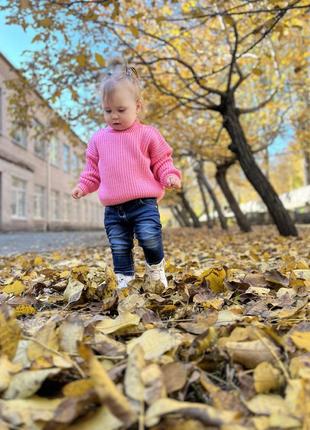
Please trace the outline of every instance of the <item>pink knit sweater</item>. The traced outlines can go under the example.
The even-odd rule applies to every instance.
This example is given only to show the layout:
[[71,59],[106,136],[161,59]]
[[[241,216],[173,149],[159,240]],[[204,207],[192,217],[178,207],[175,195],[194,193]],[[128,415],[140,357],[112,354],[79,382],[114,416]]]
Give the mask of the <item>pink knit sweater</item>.
[[152,126],[141,124],[137,119],[132,126],[125,130],[117,131],[108,126],[99,130],[92,135],[87,147],[85,168],[81,174],[78,186],[87,194],[98,190],[99,198],[104,206],[119,204],[133,199],[145,197],[156,197],[159,201],[164,195],[164,189],[168,175],[175,175],[181,179],[181,172],[174,167],[171,156],[173,151],[157,129]]

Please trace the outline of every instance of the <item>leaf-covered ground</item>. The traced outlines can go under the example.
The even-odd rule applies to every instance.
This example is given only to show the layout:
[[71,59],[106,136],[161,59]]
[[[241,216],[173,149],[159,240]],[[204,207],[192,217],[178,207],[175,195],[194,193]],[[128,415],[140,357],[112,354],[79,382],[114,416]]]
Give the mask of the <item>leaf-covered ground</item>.
[[0,258],[0,429],[59,430],[169,429],[178,430],[223,429],[227,430],[310,429],[310,333],[308,297],[310,288],[309,247],[309,228],[300,229],[300,238],[282,238],[271,228],[258,228],[251,234],[188,229],[165,230],[166,272],[170,288],[164,292],[161,284],[151,284],[144,276],[144,260],[141,248],[135,246],[136,279],[126,290],[116,293],[110,248],[91,248],[50,253],[41,255],[29,254],[8,258]]

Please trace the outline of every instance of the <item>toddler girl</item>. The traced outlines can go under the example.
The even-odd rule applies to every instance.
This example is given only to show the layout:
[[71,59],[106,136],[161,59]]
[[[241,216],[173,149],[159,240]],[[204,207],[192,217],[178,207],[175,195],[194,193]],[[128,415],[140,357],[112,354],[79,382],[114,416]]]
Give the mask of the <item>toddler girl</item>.
[[105,121],[107,126],[96,131],[90,139],[86,152],[86,165],[80,176],[79,183],[72,191],[72,197],[78,199],[98,189],[99,199],[105,207],[104,224],[112,253],[114,270],[117,280],[118,288],[125,288],[129,281],[134,279],[133,242],[134,234],[143,250],[146,261],[146,272],[151,280],[160,280],[166,287],[168,286],[164,268],[165,265],[160,217],[157,201],[163,197],[165,188],[181,188],[181,172],[175,168],[171,157],[172,149],[155,127],[141,123],[137,117],[142,107],[140,84],[136,70],[117,59],[111,63],[111,70],[100,86]]

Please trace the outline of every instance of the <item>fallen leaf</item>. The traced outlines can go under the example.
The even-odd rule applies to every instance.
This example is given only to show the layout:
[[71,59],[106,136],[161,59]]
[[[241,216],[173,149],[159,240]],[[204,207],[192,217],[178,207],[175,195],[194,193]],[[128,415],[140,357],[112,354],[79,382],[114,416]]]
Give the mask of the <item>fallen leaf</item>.
[[96,324],[96,330],[105,334],[109,334],[128,327],[135,326],[139,324],[140,318],[138,315],[130,313],[131,312],[124,312],[116,317],[115,319],[109,318],[107,318]]
[[279,348],[266,338],[261,338],[263,339],[258,340],[242,342],[228,342],[225,344],[225,348],[233,361],[241,364],[250,369],[255,367],[262,362],[266,361],[272,363],[276,361],[279,356]]
[[159,399],[148,408],[145,417],[145,422],[148,427],[150,427],[158,423],[162,416],[172,413],[176,413],[180,415],[197,419],[207,425],[222,426],[220,425],[231,423],[236,419],[237,415],[236,413],[223,410],[219,411],[212,407],[207,405],[203,405],[199,403],[181,402],[170,399]]
[[274,367],[268,362],[262,362],[255,368],[254,373],[254,381],[255,389],[257,393],[267,393],[273,390],[277,390],[281,386],[284,384],[284,379],[281,374],[281,373],[278,369]]
[[33,395],[38,390],[45,379],[56,374],[60,372],[60,369],[54,369],[34,370],[26,370],[22,372],[16,374],[12,377],[9,385],[3,396],[4,399],[20,399],[29,397]]
[[145,359],[148,360],[154,359],[160,357],[163,353],[172,349],[176,347],[181,344],[181,340],[175,333],[174,335],[168,330],[155,329],[151,329],[144,332],[140,337],[132,339],[127,346],[127,352],[129,355],[133,348],[138,344],[143,348],[145,355]]

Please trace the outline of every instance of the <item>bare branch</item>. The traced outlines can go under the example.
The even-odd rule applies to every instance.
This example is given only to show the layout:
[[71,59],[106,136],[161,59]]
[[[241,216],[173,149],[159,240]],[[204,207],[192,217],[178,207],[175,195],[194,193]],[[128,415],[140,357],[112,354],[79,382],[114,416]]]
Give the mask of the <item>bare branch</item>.
[[277,93],[278,89],[274,89],[276,90],[271,94],[269,98],[266,99],[262,102],[256,106],[251,108],[236,108],[237,113],[239,114],[252,113],[257,111],[262,108],[270,102],[275,95]]

